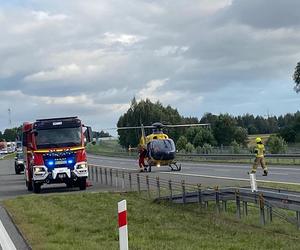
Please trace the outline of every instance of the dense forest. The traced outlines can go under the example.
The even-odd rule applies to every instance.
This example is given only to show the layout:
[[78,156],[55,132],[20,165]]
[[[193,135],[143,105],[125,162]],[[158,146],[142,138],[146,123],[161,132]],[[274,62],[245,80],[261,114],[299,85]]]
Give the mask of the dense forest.
[[[248,114],[240,116],[233,116],[226,114],[215,115],[207,112],[202,118],[192,117],[184,117],[180,115],[178,111],[170,106],[164,107],[160,102],[152,103],[149,99],[141,100],[138,104],[134,98],[128,111],[120,117],[117,124],[118,127],[131,126],[150,125],[154,122],[161,122],[165,124],[208,123],[211,125],[209,129],[200,127],[173,129],[169,129],[165,131],[176,142],[177,146],[191,144],[195,147],[203,146],[207,144],[214,146],[238,144],[244,146],[247,142],[248,135],[255,134],[277,134],[283,138],[286,142],[300,142],[300,111],[293,114],[287,114],[279,117],[275,116],[265,117]],[[141,132],[138,129],[134,130],[118,131],[120,139],[120,144],[125,147],[132,145],[137,145]],[[149,133],[152,131],[145,131]]]

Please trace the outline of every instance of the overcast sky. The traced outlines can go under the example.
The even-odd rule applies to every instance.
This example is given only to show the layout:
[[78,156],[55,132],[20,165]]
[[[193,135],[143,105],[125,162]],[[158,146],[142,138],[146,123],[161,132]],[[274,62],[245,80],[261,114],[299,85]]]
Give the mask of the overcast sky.
[[201,117],[205,112],[234,114],[278,115],[299,110],[300,94],[296,94],[293,90],[292,74],[297,63],[300,59],[300,0],[294,0],[142,0],[12,0],[0,1],[0,130],[9,127],[8,108],[11,109],[12,126],[18,126],[24,121],[31,121],[39,118],[78,115],[86,124],[91,125],[97,130],[102,128],[115,126],[119,116],[127,110],[131,99],[135,96],[137,100],[148,98],[176,108],[182,115]]

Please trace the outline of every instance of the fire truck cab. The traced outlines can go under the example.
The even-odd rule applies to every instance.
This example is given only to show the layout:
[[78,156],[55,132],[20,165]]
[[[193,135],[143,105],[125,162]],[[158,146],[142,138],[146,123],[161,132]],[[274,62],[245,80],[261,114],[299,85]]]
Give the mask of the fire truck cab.
[[76,117],[65,117],[63,118],[39,119],[32,123],[25,122],[23,125],[23,135],[22,141],[24,154],[25,176],[27,189],[39,193],[43,184],[60,183],[65,183],[69,187],[78,187],[82,190],[86,189],[86,180],[88,176],[87,158],[85,148],[85,143],[92,140],[92,129],[83,125],[80,119]]

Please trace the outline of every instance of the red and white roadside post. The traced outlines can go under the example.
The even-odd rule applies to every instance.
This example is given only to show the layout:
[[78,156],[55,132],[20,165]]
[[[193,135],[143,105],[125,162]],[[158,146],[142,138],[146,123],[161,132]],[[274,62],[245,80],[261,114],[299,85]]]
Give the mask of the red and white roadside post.
[[127,217],[127,207],[126,200],[121,200],[123,201],[118,202],[118,215],[119,233],[119,242],[120,250],[128,250],[128,236]]
[[256,175],[255,173],[250,173],[250,179],[251,191],[253,192],[257,192],[257,188]]

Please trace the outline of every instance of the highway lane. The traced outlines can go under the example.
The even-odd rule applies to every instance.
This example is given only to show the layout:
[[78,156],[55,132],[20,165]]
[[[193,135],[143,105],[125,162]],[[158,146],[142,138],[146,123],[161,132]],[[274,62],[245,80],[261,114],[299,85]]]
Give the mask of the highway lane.
[[[161,176],[162,178],[171,179],[176,178],[176,180],[181,178],[190,183],[203,183],[209,185],[232,185],[236,182],[245,182],[245,184],[249,184],[249,175],[246,173],[251,169],[251,165],[243,164],[225,164],[203,163],[182,162],[182,171],[178,172],[171,172],[168,167],[153,168],[151,175]],[[278,182],[300,184],[300,166],[285,166],[271,165],[269,168],[269,175],[266,177],[262,175],[262,169],[258,167],[257,176],[257,181]],[[136,159],[106,157],[93,155],[88,155],[88,159],[89,163],[104,166],[112,167],[129,170],[130,171],[137,171],[138,167],[138,164]]]
[[14,160],[12,159],[7,160],[3,159],[5,160],[0,160],[0,201],[4,199],[15,197],[21,195],[28,194],[28,192],[25,187],[25,183],[24,176],[23,174],[17,176],[14,172]]
[[[5,160],[1,159],[0,162],[0,202],[5,199],[13,198],[19,196],[31,194],[33,193],[28,191],[25,185],[25,178],[23,173],[16,175],[14,171],[14,159]],[[48,185],[46,184],[42,186],[41,193],[49,195],[53,194],[62,193],[66,193],[73,192],[71,193],[82,192],[86,191],[79,191],[79,188],[66,188],[66,184],[54,184]],[[92,183],[93,185],[86,190],[90,191],[105,190],[110,190],[110,187],[106,187],[97,183]]]

